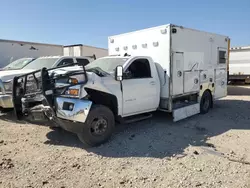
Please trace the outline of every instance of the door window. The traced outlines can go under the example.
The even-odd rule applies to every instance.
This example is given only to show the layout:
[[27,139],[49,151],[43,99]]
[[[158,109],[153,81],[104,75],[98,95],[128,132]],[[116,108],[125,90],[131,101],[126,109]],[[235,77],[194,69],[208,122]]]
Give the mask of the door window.
[[65,59],[61,60],[61,62],[56,66],[61,66],[73,64],[74,62],[72,58],[69,58]]
[[219,64],[225,64],[226,62],[226,51],[219,50],[218,54],[219,52]]
[[83,65],[85,65],[89,64],[89,60],[88,59],[84,59],[78,58],[76,59],[77,63],[79,63]]
[[125,79],[130,79],[151,78],[151,71],[149,61],[146,59],[138,59],[134,61],[133,61],[127,69],[127,71],[125,73]]

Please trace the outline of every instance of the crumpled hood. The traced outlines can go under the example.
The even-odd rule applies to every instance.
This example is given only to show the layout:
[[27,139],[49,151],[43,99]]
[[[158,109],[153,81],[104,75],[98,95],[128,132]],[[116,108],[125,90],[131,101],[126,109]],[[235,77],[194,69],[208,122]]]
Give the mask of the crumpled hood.
[[[82,67],[76,66],[72,67],[69,67],[56,69],[49,71],[49,74],[53,74],[52,73],[55,75],[60,74],[64,74],[74,71],[82,70]],[[97,75],[95,73],[86,71],[87,77],[88,75],[88,80],[90,81],[94,79],[94,80],[99,78],[99,79],[101,78]]]
[[[90,88],[101,91],[108,93],[110,93],[106,87],[106,85],[114,84],[118,84],[117,83],[114,79],[112,75],[104,76],[106,77],[101,77],[94,73],[95,72],[86,71],[87,76],[88,78],[88,82],[83,86],[85,87]],[[83,68],[81,67],[76,66],[74,67],[70,67],[62,68],[51,70],[52,71],[48,73],[50,74],[53,73],[54,75],[59,74],[65,74],[72,71],[80,70]]]
[[12,79],[16,76],[17,76],[28,73],[34,71],[33,69],[22,69],[18,70],[8,70],[0,71],[0,79],[3,81],[7,81]]

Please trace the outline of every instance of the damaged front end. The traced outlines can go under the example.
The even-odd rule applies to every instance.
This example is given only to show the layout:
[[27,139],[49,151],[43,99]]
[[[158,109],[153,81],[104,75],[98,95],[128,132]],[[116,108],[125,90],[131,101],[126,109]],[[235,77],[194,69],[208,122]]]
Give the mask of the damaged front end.
[[92,102],[87,99],[84,99],[84,92],[86,93],[83,87],[88,81],[87,73],[83,64],[78,64],[65,66],[49,69],[44,68],[30,73],[15,77],[13,81],[13,100],[14,110],[17,118],[33,122],[46,122],[50,124],[50,126],[58,126],[62,127],[66,130],[73,132],[77,132],[78,127],[70,124],[84,123],[91,108]]

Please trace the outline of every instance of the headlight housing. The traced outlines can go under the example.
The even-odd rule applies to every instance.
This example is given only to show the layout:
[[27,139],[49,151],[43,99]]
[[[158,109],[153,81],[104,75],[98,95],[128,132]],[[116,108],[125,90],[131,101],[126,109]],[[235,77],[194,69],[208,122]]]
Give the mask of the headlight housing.
[[80,92],[80,90],[75,88],[68,88],[65,92],[66,95],[75,96],[79,96]]
[[3,82],[3,83],[6,93],[11,93],[12,91],[13,84],[12,81],[7,81]]
[[78,79],[76,78],[69,78],[68,81],[69,84],[78,84]]
[[69,86],[71,87],[69,87],[60,94],[67,96],[68,97],[78,98],[82,98],[82,97],[87,95],[86,90],[85,92],[82,88],[85,77],[84,75],[74,75],[76,76],[72,76],[65,80],[61,80],[58,82],[56,84],[57,87]]

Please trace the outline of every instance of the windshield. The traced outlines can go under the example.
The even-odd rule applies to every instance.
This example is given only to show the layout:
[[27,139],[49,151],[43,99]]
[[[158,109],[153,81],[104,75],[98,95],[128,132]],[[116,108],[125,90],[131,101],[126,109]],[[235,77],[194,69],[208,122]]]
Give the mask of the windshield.
[[30,63],[26,66],[25,65],[24,69],[32,69],[36,70],[41,69],[45,67],[48,68],[52,68],[52,67],[54,64],[59,58],[39,58],[35,60]]
[[92,62],[87,65],[86,65],[85,69],[87,70],[95,68],[103,69],[102,70],[108,73],[110,73],[114,72],[116,67],[119,65],[123,65],[128,59],[129,58],[101,58],[103,59],[98,59]]
[[21,69],[31,62],[34,58],[20,58],[22,59],[18,59],[9,64],[2,69],[3,70],[16,70]]

